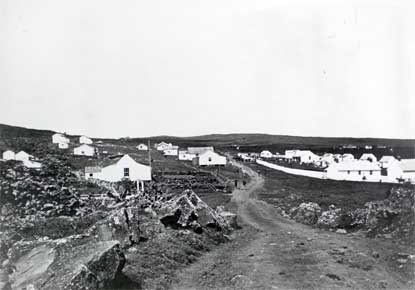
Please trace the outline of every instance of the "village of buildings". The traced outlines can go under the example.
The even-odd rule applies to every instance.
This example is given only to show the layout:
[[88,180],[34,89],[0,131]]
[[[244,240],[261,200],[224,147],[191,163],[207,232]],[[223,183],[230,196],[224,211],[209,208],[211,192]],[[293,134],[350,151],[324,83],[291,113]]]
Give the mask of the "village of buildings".
[[[259,152],[244,153],[240,152],[234,157],[245,162],[252,162],[291,174],[307,176],[315,178],[350,181],[371,182],[402,183],[406,182],[415,183],[415,159],[398,159],[391,155],[382,156],[379,160],[373,153],[364,153],[358,156],[348,153],[340,154],[326,153],[320,156],[309,150],[292,150],[285,150],[284,154],[276,153],[266,150]],[[85,167],[85,178],[101,180],[111,182],[116,182],[125,178],[139,182],[139,188],[144,188],[144,183],[152,179],[151,165],[145,165],[138,162],[126,154],[115,159],[111,159],[97,166],[92,165]],[[227,157],[223,156],[215,151],[214,147],[210,146],[180,148],[172,143],[161,142],[153,145],[155,150],[161,152],[164,156],[186,162],[190,162],[196,166],[225,166],[228,162]],[[107,150],[100,152],[91,138],[80,136],[76,146],[70,146],[70,139],[63,134],[57,133],[51,137],[51,141],[58,149],[65,150],[71,148],[73,156],[96,157],[101,153],[106,154]],[[23,151],[15,152],[8,150],[2,154],[3,160],[14,160],[22,162],[25,167],[39,169],[42,165],[37,158]],[[134,147],[139,151],[151,152],[150,144],[141,143]],[[366,146],[365,150],[370,150],[372,146]]]

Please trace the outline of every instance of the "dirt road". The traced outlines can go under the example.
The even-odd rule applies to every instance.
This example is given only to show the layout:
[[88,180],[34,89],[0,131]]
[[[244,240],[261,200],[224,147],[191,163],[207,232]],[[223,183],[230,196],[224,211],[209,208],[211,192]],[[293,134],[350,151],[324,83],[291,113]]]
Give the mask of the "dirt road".
[[272,206],[256,198],[256,191],[262,188],[264,180],[262,176],[242,164],[232,162],[237,166],[241,168],[251,177],[251,181],[245,189],[239,189],[234,191],[232,200],[238,213],[238,217],[243,229],[235,232],[231,242],[203,256],[195,263],[178,274],[172,285],[172,289],[408,289],[412,287],[406,282],[382,256],[383,252],[376,252],[377,248],[370,240],[359,234],[339,234],[312,228],[281,217]]

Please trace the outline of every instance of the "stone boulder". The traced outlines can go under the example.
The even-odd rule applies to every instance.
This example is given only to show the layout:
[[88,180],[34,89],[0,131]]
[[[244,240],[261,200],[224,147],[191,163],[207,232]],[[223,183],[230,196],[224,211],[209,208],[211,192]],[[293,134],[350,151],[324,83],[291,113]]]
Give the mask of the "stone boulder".
[[129,207],[125,207],[115,210],[105,219],[99,222],[95,225],[97,234],[99,240],[119,240],[122,247],[131,245],[140,241],[141,240],[147,240],[154,237],[163,231],[164,227],[158,218],[155,212],[149,209],[143,209],[138,206],[133,206]]
[[111,241],[99,242],[92,240],[81,240],[69,237],[64,239],[54,240],[43,239],[43,240],[28,242],[18,242],[9,251],[9,258],[5,266],[9,273],[7,286],[12,289],[102,289],[106,284],[111,282],[122,269],[125,263],[125,258],[123,254],[120,250],[118,241]]
[[161,206],[158,210],[158,214],[162,223],[166,226],[174,228],[190,228],[200,234],[204,228],[213,228],[219,230],[229,230],[230,226],[224,218],[211,208],[192,191],[190,190],[186,190],[180,195],[174,197],[170,200],[161,205]]
[[235,229],[239,229],[240,227],[237,222],[237,215],[231,212],[224,210],[226,209],[222,206],[218,206],[216,209],[216,212],[225,220],[228,225]]
[[317,222],[321,212],[321,210],[320,206],[316,203],[312,202],[307,202],[309,203],[302,203],[298,206],[300,207],[293,208],[290,212],[291,217],[292,217],[298,222],[308,225],[313,225]]

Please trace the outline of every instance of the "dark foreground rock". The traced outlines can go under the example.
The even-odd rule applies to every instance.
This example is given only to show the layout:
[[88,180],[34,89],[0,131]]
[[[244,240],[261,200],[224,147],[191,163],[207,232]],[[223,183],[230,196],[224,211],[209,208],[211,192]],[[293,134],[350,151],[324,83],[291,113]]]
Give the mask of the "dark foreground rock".
[[182,194],[175,197],[163,204],[157,211],[161,222],[166,226],[174,228],[192,228],[195,232],[200,233],[207,227],[216,229],[220,231],[229,231],[230,227],[225,218],[212,209],[191,190],[186,190]]
[[5,264],[3,268],[9,272],[8,283],[3,285],[4,289],[32,289],[102,289],[107,284],[111,282],[122,269],[125,263],[125,258],[120,250],[118,241],[110,241],[100,242],[79,240],[75,237],[66,239],[54,240],[42,240],[34,242],[29,242],[17,243],[9,251],[9,259]]

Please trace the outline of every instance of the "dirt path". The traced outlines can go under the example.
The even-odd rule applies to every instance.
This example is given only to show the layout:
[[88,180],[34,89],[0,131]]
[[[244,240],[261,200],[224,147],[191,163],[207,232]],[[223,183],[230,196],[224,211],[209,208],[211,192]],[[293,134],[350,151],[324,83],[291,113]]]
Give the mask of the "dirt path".
[[241,168],[251,177],[251,181],[245,189],[234,190],[232,201],[236,205],[239,221],[243,227],[241,231],[236,231],[231,242],[204,256],[194,264],[179,273],[171,289],[409,289],[410,287],[400,276],[390,269],[382,259],[382,253],[376,254],[370,241],[358,234],[350,234],[344,235],[320,230],[296,223],[280,216],[271,205],[256,199],[256,191],[263,186],[264,179],[256,172],[240,163],[232,162],[236,166]]

